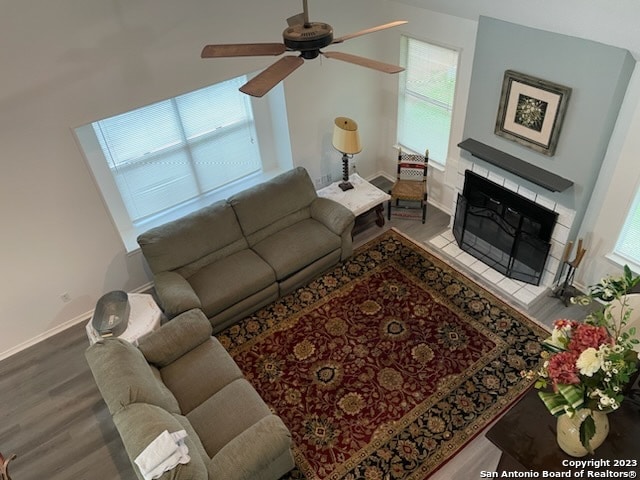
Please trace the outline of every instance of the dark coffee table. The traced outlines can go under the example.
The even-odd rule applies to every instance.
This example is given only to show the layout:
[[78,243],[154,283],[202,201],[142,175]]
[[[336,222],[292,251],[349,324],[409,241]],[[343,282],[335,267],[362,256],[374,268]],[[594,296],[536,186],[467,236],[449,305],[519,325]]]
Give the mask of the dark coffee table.
[[[546,474],[548,478],[562,478],[558,472],[566,472],[564,478],[635,478],[640,470],[640,403],[631,397],[623,402],[620,409],[609,414],[610,432],[604,443],[595,451],[595,455],[577,458],[566,455],[559,447],[556,440],[556,418],[551,415],[537,395],[537,390],[531,390],[486,432],[486,437],[503,452],[497,472],[540,472],[540,479]],[[579,461],[602,460],[598,466],[591,465],[581,466],[571,462]],[[629,477],[608,476],[605,471],[618,472],[629,472]]]

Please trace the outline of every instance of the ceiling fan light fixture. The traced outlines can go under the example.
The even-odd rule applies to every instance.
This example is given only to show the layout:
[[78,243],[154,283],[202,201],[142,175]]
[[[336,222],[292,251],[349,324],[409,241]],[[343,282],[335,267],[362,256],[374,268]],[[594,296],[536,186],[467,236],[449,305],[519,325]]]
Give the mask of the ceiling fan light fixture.
[[331,26],[325,23],[316,22],[308,24],[300,24],[291,26],[284,30],[282,35],[284,44],[289,50],[299,51],[302,57],[306,59],[316,58],[320,53],[320,49],[325,47],[333,43],[333,30]]

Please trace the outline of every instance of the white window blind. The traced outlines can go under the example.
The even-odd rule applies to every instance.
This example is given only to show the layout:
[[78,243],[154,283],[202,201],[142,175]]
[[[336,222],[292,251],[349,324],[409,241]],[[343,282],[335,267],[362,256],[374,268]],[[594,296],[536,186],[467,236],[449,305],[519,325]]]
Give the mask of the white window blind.
[[133,224],[178,206],[231,182],[261,170],[261,161],[251,104],[248,97],[238,92],[238,88],[247,81],[243,76],[93,123],[93,128],[130,218]]
[[636,266],[640,266],[640,189],[639,189],[632,204],[614,250],[614,253]]
[[444,165],[447,159],[458,62],[458,51],[403,36],[401,42],[401,64],[406,69],[400,76],[398,124],[398,142],[401,146],[422,154],[425,149],[429,149],[430,159]]

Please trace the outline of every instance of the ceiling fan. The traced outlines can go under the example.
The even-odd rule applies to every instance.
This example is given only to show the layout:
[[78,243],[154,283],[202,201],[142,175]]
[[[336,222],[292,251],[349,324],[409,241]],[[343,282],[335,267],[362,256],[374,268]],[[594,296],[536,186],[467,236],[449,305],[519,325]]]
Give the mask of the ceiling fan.
[[303,0],[303,12],[287,19],[288,26],[282,33],[284,43],[213,44],[205,46],[202,51],[201,58],[209,58],[280,55],[288,51],[299,52],[299,56],[286,56],[280,59],[264,70],[240,88],[241,92],[257,97],[262,97],[277,84],[302,65],[305,59],[314,59],[321,54],[328,58],[340,60],[388,73],[396,73],[405,70],[401,67],[350,54],[338,52],[322,52],[321,49],[332,44],[337,44],[356,37],[405,24],[408,21],[396,21],[363,30],[336,38],[333,37],[333,30],[330,25],[320,22],[310,22],[307,7],[307,0]]

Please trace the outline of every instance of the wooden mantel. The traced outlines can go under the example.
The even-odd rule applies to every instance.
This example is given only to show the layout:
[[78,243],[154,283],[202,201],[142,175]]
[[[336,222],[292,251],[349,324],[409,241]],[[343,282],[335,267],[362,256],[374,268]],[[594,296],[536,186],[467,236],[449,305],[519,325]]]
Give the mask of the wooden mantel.
[[468,138],[457,145],[467,151],[476,157],[489,163],[521,177],[535,184],[554,192],[561,192],[573,186],[573,182],[541,168],[471,138]]

